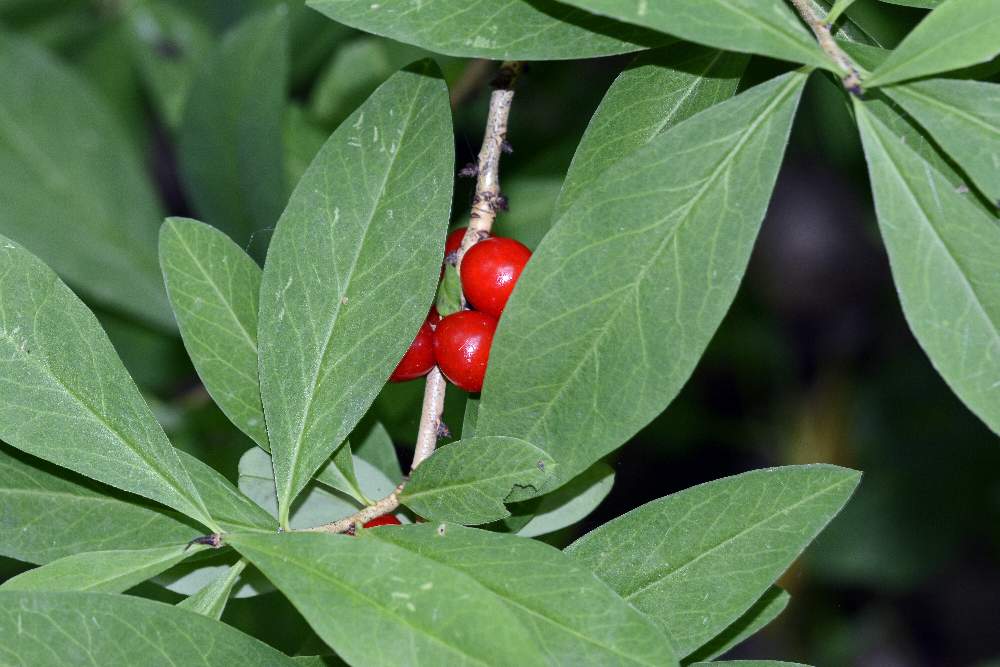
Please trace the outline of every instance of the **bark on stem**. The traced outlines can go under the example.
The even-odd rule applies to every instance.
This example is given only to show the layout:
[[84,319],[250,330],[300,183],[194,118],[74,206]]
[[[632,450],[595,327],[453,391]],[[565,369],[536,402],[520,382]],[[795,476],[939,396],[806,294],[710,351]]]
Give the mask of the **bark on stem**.
[[857,67],[852,60],[836,42],[832,35],[830,24],[816,14],[809,0],[790,0],[803,20],[810,28],[814,34],[820,47],[843,71],[842,83],[845,89],[859,98],[863,93],[861,78]]
[[[514,92],[512,87],[523,68],[520,62],[503,62],[494,80],[485,133],[477,164],[477,185],[473,201],[469,225],[458,254],[458,266],[460,271],[461,260],[468,248],[489,235],[498,210],[505,208],[499,185],[499,163],[502,154],[510,149],[506,142],[507,125]],[[410,473],[434,452],[440,430],[447,381],[436,366],[427,376],[416,445]],[[304,530],[308,532],[342,533],[397,509],[399,505],[399,497],[406,484],[405,478],[388,496],[344,519]]]

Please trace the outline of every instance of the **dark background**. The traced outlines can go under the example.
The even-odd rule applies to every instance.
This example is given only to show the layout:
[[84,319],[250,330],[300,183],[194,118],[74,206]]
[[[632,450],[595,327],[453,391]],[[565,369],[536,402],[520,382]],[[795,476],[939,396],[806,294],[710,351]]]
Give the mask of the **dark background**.
[[[777,621],[730,655],[797,660],[817,665],[1000,665],[1000,442],[949,391],[909,332],[893,288],[887,258],[880,243],[859,142],[841,93],[830,79],[817,74],[807,88],[774,196],[740,293],[691,380],[668,409],[611,458],[618,477],[604,505],[580,525],[546,538],[558,545],[645,502],[693,485],[758,467],[825,461],[863,470],[865,476],[852,502],[781,581],[793,602]],[[602,95],[630,57],[533,64],[518,85],[509,137],[515,152],[503,161],[503,182],[511,207],[499,222],[500,231],[537,239],[548,223],[548,213],[574,149]],[[180,187],[171,138],[153,109],[126,51],[98,69],[87,64],[95,50],[114,46],[126,3],[103,1],[0,0],[0,25],[38,40],[100,88],[134,133],[169,213],[196,216]],[[214,463],[234,479],[237,459],[249,445],[206,398],[179,342],[116,313],[101,312],[116,347],[154,405],[175,443]],[[319,15],[293,6],[291,102],[307,111],[316,83],[343,46],[367,37],[331,23]],[[292,653],[312,641],[295,611],[276,594],[231,602],[224,619]],[[421,386],[415,383],[387,389],[373,410],[390,428],[404,458],[414,436]],[[475,84],[456,109],[458,167],[475,159],[486,111],[488,76]],[[890,44],[921,16],[921,12],[863,0],[853,10]],[[220,32],[240,18],[275,1],[177,0]],[[360,75],[346,104],[355,106],[394,69],[420,54],[383,41],[386,60]],[[754,58],[742,88],[787,68],[785,64]],[[472,188],[466,180],[456,189],[455,220],[467,213]],[[461,79],[465,61],[437,57],[452,84]],[[460,426],[463,395],[451,388],[447,420]],[[176,595],[146,584],[136,592],[172,601]],[[325,134],[335,128],[339,117],[309,118]],[[0,572],[14,573],[26,566],[0,560]],[[269,230],[262,229],[253,242],[265,246]]]

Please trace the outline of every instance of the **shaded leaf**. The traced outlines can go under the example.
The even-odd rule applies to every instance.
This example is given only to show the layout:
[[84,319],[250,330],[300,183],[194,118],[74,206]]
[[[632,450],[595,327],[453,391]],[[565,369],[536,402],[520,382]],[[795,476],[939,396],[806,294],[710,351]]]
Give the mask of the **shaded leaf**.
[[783,661],[765,660],[735,660],[731,661],[717,661],[692,663],[690,667],[810,667],[802,663],[796,663]]
[[679,43],[668,47],[640,54],[617,78],[603,98],[577,148],[555,207],[554,217],[561,217],[588,190],[598,185],[600,176],[612,165],[685,119],[704,109],[733,96],[748,60],[748,56],[715,50],[688,43]]
[[533,510],[533,515],[527,523],[517,531],[518,535],[525,537],[534,537],[554,532],[578,522],[595,510],[609,493],[613,485],[615,474],[613,468],[600,461],[555,491],[544,496]]
[[0,438],[14,447],[92,478],[163,503],[215,529],[204,504],[167,437],[133,383],[93,314],[40,260],[13,242],[0,236]]
[[666,36],[626,24],[595,16],[553,0],[511,0],[499,6],[486,0],[438,0],[416,4],[407,0],[384,0],[374,5],[367,0],[308,0],[308,5],[332,19],[358,29],[424,48],[434,52],[453,56],[489,58],[495,60],[554,60],[584,58],[625,53],[663,44],[671,40]]
[[288,71],[288,45],[286,9],[282,6],[250,16],[225,35],[221,43],[204,59],[190,88],[178,134],[178,155],[181,177],[194,206],[202,219],[224,231],[241,245],[247,243],[254,232],[273,227],[285,203],[288,191],[283,161],[282,129]]
[[227,602],[240,575],[246,566],[246,561],[241,559],[226,569],[224,573],[196,593],[179,602],[176,606],[204,615],[217,620],[221,617]]
[[889,255],[894,279],[908,324],[936,369],[962,401],[995,432],[1000,434],[1000,293],[996,277],[995,262],[1000,252],[1000,227],[966,194],[958,194],[947,180],[904,143],[865,106],[857,103],[855,107],[871,178],[879,224]]
[[747,611],[845,504],[861,477],[857,472],[825,464],[759,470],[703,484],[649,503],[593,530],[565,550],[593,571],[634,606],[660,622],[672,638],[677,654],[684,657],[725,629]]
[[882,85],[960,68],[986,61],[1000,54],[1000,17],[995,0],[946,0],[924,18],[893,51],[865,82],[869,87]]
[[160,260],[164,279],[185,346],[209,394],[232,422],[268,452],[269,446],[261,401],[258,374],[257,328],[261,269],[246,253],[223,233],[198,221],[171,217],[162,226],[160,236]]
[[370,502],[361,489],[355,471],[354,460],[350,443],[345,441],[336,451],[328,464],[320,469],[316,475],[316,481],[350,496],[363,505]]
[[425,61],[393,76],[331,136],[297,187],[273,237],[263,275],[259,332],[261,389],[276,473],[281,523],[286,523],[291,501],[357,423],[384,384],[425,317],[434,292],[451,199],[453,148],[447,90],[434,65]]
[[184,544],[138,550],[123,550],[88,552],[71,555],[27,571],[8,580],[0,586],[0,590],[57,591],[70,591],[120,593],[168,569],[182,560],[204,548],[196,545],[189,548]]
[[509,203],[509,209],[493,223],[492,233],[497,236],[513,238],[531,249],[535,249],[549,229],[553,221],[553,211],[564,180],[559,176],[515,176],[510,178],[504,178],[503,193]]
[[0,646],[6,660],[25,665],[78,664],[82,661],[100,665],[141,665],[153,667],[240,665],[244,667],[275,667],[295,665],[291,660],[271,647],[227,625],[192,612],[137,597],[97,593],[0,591]]
[[[508,435],[533,443],[557,461],[556,484],[565,482],[620,445],[665,408],[686,381],[729,306],[739,284],[771,192],[806,75],[791,72],[689,118],[614,165],[555,225],[543,240],[519,279],[496,332],[479,408],[477,436]],[[516,492],[510,500],[522,500],[529,496]]]
[[428,519],[476,525],[491,522],[510,515],[503,502],[514,490],[530,487],[533,492],[540,491],[553,476],[555,463],[547,454],[530,443],[514,438],[495,436],[459,441],[440,448],[414,471],[410,480],[400,495],[400,501],[416,513]]
[[220,472],[188,453],[177,450],[180,460],[195,486],[211,510],[211,517],[218,522],[224,531],[241,530],[259,530],[270,532],[277,529],[277,524],[269,514],[261,509],[256,503],[234,486]]
[[403,473],[391,437],[381,422],[364,420],[351,436],[356,444],[352,443],[353,450],[355,457],[367,462],[386,477],[393,485],[398,484],[402,479]]
[[156,265],[156,226],[162,217],[139,156],[105,102],[77,76],[31,42],[5,32],[0,34],[0,203],[0,233],[10,236],[35,252],[88,297],[169,330],[174,327]]
[[702,646],[689,656],[688,660],[694,662],[711,660],[727,652],[734,647],[755,634],[781,614],[789,602],[791,597],[788,593],[776,586],[772,586],[759,600],[738,619],[732,623],[718,635]]

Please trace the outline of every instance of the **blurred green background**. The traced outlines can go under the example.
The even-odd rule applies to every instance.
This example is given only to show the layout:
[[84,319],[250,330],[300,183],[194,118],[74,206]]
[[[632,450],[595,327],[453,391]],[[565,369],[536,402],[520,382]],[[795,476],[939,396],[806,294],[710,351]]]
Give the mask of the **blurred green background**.
[[[546,538],[557,545],[650,499],[754,467],[825,461],[863,470],[863,484],[848,507],[781,582],[794,596],[783,617],[731,654],[736,657],[772,657],[821,665],[998,665],[1000,641],[1000,442],[951,395],[909,333],[894,292],[878,235],[858,139],[842,94],[828,78],[815,75],[807,89],[775,194],[740,295],[687,387],[666,412],[611,458],[618,476],[610,497],[583,524]],[[51,262],[98,313],[113,342],[175,443],[236,478],[236,460],[251,445],[217,410],[201,387],[172,325],[154,298],[138,299],[132,271],[154,281],[156,230],[164,215],[189,215],[221,227],[262,260],[272,228],[294,184],[326,137],[391,72],[428,53],[337,25],[298,3],[263,0],[0,0],[0,230]],[[551,208],[576,144],[607,87],[631,58],[532,64],[518,87],[509,138],[514,150],[501,169],[510,208],[496,229],[534,246],[546,231]],[[453,88],[458,167],[475,159],[486,111],[491,64],[434,56]],[[231,602],[223,618],[289,652],[309,652],[318,642],[289,604],[275,593]],[[421,384],[388,386],[372,410],[404,452],[416,433]],[[872,0],[859,0],[848,14],[872,41],[891,47],[922,13]],[[19,163],[27,150],[15,114],[38,116],[29,131],[51,169],[26,174]],[[743,88],[788,66],[755,57]],[[471,182],[458,182],[453,217],[461,222],[471,199]],[[465,397],[452,388],[445,421],[459,427]],[[172,601],[180,597],[148,583],[134,592]],[[26,566],[0,560],[0,579]],[[979,70],[997,82],[997,62]],[[144,195],[146,212],[128,202]],[[81,146],[66,150],[65,136]]]

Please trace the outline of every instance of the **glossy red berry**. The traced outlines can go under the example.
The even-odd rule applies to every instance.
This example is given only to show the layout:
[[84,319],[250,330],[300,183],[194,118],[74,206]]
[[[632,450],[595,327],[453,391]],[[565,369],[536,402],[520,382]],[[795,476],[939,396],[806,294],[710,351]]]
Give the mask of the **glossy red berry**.
[[450,382],[471,393],[479,392],[482,387],[493,337],[497,322],[495,318],[485,313],[473,311],[462,311],[447,316],[438,324],[434,333],[434,349],[437,365]]
[[401,525],[401,523],[393,514],[387,514],[375,518],[363,524],[364,529],[388,525]]
[[442,317],[439,313],[435,305],[431,305],[427,318],[427,324],[428,322],[433,329],[441,321]]
[[481,241],[470,248],[463,258],[461,266],[461,280],[463,292],[468,302],[477,310],[499,318],[521,273],[531,256],[531,251],[525,246],[514,239],[498,237],[493,237]]
[[415,379],[427,374],[435,364],[433,346],[433,330],[429,322],[425,320],[415,338],[388,380],[392,382],[403,382]]

